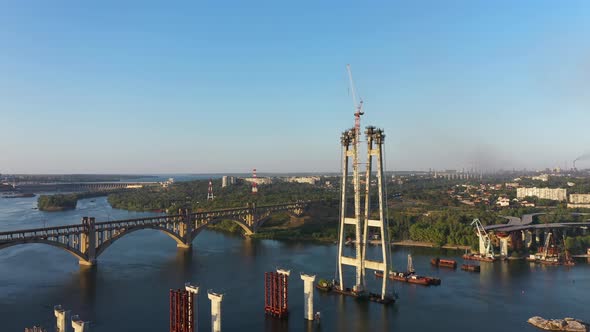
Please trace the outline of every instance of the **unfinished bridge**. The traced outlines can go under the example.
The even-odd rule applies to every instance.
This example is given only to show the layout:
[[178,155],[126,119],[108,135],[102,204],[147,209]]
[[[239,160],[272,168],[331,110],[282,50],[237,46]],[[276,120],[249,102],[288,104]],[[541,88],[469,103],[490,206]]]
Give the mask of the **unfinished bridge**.
[[295,217],[303,215],[311,201],[298,201],[292,203],[258,206],[254,203],[249,204],[245,207],[196,212],[186,210],[178,214],[132,219],[98,222],[92,217],[83,217],[81,224],[0,232],[0,249],[22,244],[33,243],[42,243],[60,248],[77,257],[81,265],[95,265],[97,258],[113,243],[126,235],[142,229],[154,229],[164,233],[176,241],[178,248],[190,248],[194,239],[203,229],[222,220],[229,220],[239,225],[246,235],[254,234],[273,213],[286,212]]

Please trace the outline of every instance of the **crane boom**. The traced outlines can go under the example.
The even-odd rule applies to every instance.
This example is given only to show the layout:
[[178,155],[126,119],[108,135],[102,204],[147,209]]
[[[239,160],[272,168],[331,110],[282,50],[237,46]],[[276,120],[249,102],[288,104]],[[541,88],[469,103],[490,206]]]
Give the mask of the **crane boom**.
[[[346,66],[349,79],[349,83],[351,91],[351,93],[353,101],[353,105],[355,109],[355,112],[359,110],[357,109],[362,105],[357,104],[357,97],[353,79],[352,75],[351,68],[350,64],[347,64]],[[362,104],[362,99],[360,103]]]
[[362,110],[363,102],[362,98],[358,98],[359,101],[357,105],[357,96],[352,75],[350,63],[346,65],[349,78],[349,82],[353,101],[353,105],[355,110],[355,122],[356,140],[358,143],[360,132],[360,116],[364,114]]

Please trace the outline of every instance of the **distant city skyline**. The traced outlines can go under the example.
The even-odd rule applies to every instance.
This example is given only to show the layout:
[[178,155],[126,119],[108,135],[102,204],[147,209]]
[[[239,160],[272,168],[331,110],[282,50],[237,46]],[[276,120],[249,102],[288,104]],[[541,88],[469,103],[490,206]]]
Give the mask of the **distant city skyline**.
[[[135,1],[88,3],[67,2],[0,3],[0,44],[0,173],[121,173],[132,174],[209,173],[248,173],[254,167],[260,172],[337,172],[340,166],[340,133],[353,125],[353,110],[345,67],[350,62],[358,91],[365,103],[363,126],[372,124],[385,130],[387,171],[442,169],[535,169],[572,167],[573,160],[590,152],[590,19],[590,1],[556,1],[518,1],[398,2],[317,2],[208,4],[186,3],[174,6]],[[578,168],[590,168],[590,160],[583,158],[577,162]]]

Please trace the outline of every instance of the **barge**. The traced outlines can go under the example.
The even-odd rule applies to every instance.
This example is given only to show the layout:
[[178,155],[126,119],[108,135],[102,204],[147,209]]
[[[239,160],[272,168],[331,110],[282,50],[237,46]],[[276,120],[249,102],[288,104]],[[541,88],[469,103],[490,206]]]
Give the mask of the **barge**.
[[435,258],[431,259],[431,264],[438,267],[444,267],[451,268],[455,269],[457,266],[457,262],[454,260],[445,259],[441,259],[437,257],[438,258]]
[[[413,273],[407,273],[391,271],[389,277],[391,280],[416,284],[427,286],[434,285],[440,285],[441,281],[439,278],[429,277],[417,275]],[[383,273],[379,271],[374,272],[376,278],[383,278]]]
[[481,261],[486,262],[493,262],[497,260],[497,258],[493,257],[483,256],[480,254],[465,254],[461,257],[465,260]]

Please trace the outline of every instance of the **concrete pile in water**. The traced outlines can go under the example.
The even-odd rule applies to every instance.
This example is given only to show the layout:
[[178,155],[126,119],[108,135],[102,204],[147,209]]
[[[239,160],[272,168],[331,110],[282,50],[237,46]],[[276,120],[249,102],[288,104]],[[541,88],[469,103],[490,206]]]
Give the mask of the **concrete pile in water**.
[[573,318],[555,319],[545,319],[538,316],[533,317],[529,318],[527,322],[536,327],[541,329],[555,331],[560,331],[583,332],[588,332],[588,324],[581,321]]

